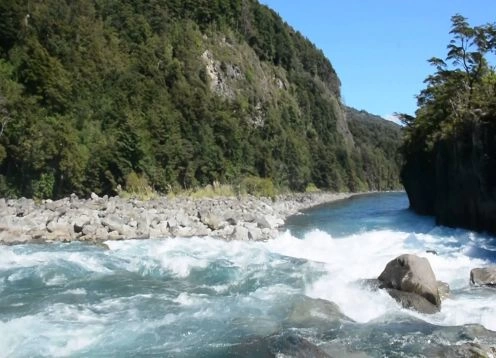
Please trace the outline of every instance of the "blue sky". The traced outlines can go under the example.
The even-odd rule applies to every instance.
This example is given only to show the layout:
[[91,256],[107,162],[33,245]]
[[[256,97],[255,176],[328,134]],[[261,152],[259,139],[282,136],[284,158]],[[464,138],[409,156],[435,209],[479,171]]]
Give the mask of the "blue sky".
[[450,39],[450,17],[458,12],[468,18],[470,24],[474,26],[496,21],[496,0],[305,0],[259,0],[273,9],[289,24],[308,38],[322,50],[332,63],[342,82],[342,98],[347,105],[385,117],[397,112],[413,114],[416,108],[416,96],[424,86],[423,81],[432,71],[426,60],[434,56],[444,58],[446,54],[446,47]]

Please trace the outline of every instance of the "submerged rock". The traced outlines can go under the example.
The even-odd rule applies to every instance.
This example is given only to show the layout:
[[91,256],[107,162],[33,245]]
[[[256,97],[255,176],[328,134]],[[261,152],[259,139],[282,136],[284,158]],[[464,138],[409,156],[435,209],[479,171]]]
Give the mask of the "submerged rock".
[[470,275],[470,283],[474,285],[483,286],[491,286],[496,287],[496,266],[492,267],[480,268],[475,268],[471,270]]
[[389,289],[391,296],[406,307],[414,309],[422,313],[434,313],[430,306],[424,304],[424,300],[416,299],[412,295],[397,293],[396,291],[417,295],[423,298],[437,308],[436,313],[440,308],[441,301],[438,289],[438,283],[430,265],[428,260],[414,255],[406,254],[400,256],[389,262],[384,270],[377,279],[381,282],[381,288]]
[[322,299],[316,299],[305,296],[301,296],[292,305],[285,323],[287,327],[309,328],[313,328],[319,326],[329,326],[329,324],[333,322],[344,321],[353,322],[353,320],[342,313],[339,307],[336,303]]
[[271,358],[282,357],[305,358],[325,358],[332,357],[319,347],[308,340],[292,332],[282,332],[284,333],[274,335],[267,337],[253,338],[247,342],[231,347],[228,351],[229,356],[244,357]]

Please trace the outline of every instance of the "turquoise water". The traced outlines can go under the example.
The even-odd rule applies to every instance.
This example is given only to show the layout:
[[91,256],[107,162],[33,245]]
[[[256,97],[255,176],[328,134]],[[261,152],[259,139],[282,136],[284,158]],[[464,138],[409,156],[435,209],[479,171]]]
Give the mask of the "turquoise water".
[[[76,243],[67,244],[0,246],[0,355],[16,357],[41,356],[77,356],[254,357],[274,356],[278,352],[291,356],[316,356],[327,353],[333,356],[379,357],[386,356],[436,356],[466,342],[496,343],[496,319],[495,290],[469,287],[469,273],[471,268],[495,263],[495,238],[467,231],[437,227],[431,218],[418,216],[409,211],[406,197],[402,192],[361,196],[312,209],[291,218],[278,238],[267,242],[226,242],[209,238],[172,239],[108,242],[109,249]],[[402,253],[415,253],[428,258],[438,279],[450,283],[452,295],[444,302],[440,313],[428,316],[402,309],[385,292],[374,292],[360,284],[360,279],[377,277],[388,261]],[[439,255],[429,254],[425,250],[435,250]]]

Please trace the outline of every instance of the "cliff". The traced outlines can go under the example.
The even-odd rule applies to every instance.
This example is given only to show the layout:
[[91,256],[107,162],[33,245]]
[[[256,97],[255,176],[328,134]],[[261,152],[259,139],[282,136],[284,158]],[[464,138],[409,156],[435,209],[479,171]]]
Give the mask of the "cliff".
[[496,74],[487,54],[496,52],[496,24],[471,27],[463,16],[455,14],[452,18],[452,28],[450,32],[454,38],[450,42],[446,59],[432,58],[429,61],[437,70],[425,80],[427,86],[418,96],[418,107],[415,117],[402,115],[406,126],[402,151],[404,158],[404,163],[401,173],[401,178],[410,200],[411,208],[420,214],[435,215],[438,224],[496,233],[496,119]]
[[492,120],[484,122],[466,122],[455,136],[439,141],[430,156],[420,154],[406,165],[402,172],[403,183],[410,199],[411,208],[422,214],[435,215],[437,224],[455,227],[462,227],[479,231],[483,230],[496,233],[496,126]]

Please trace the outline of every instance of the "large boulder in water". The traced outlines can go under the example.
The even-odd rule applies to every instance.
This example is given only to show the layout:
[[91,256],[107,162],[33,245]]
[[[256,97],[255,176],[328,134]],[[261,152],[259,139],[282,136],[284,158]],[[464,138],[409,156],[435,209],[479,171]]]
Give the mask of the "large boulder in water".
[[413,309],[419,312],[426,314],[434,314],[440,311],[440,308],[429,301],[423,297],[415,293],[396,290],[397,289],[386,289],[390,296],[394,298],[403,307],[409,309]]
[[475,268],[471,270],[470,275],[470,280],[471,284],[475,285],[484,286],[492,286],[496,287],[496,266],[491,267],[481,268]]
[[[438,283],[430,265],[428,260],[414,255],[406,254],[398,257],[389,262],[384,270],[377,279],[381,282],[381,288],[392,289],[402,292],[412,293],[420,296],[439,309],[441,302],[438,290]],[[409,302],[415,310],[425,313],[434,313],[427,310],[423,309],[423,304],[417,306],[414,302],[419,301],[413,299],[410,294],[403,301],[404,295],[396,294],[391,295],[405,305],[404,302]],[[399,295],[403,298],[398,299]]]

